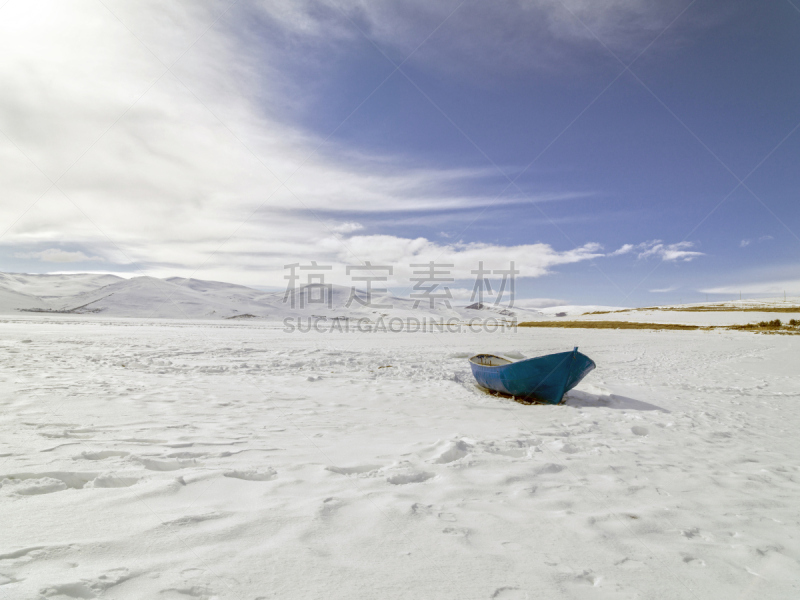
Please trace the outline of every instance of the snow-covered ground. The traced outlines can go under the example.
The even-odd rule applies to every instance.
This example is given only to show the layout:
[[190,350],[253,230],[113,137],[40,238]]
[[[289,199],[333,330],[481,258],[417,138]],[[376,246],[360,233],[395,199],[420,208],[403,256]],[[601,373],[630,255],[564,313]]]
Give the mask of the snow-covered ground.
[[[263,321],[158,321],[30,314],[3,318],[0,331],[0,598],[347,598],[537,599],[542,598],[800,598],[800,443],[800,379],[797,338],[736,332],[527,329],[494,333],[284,333],[280,324]],[[465,357],[479,351],[504,352],[515,358],[564,350],[577,345],[599,365],[561,406],[524,406],[476,389]]]

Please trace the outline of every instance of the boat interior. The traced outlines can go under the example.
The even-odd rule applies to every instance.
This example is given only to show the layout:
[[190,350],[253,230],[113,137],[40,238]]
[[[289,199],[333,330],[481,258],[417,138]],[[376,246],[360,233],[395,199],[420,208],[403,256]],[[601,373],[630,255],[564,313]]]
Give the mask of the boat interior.
[[470,361],[478,365],[494,367],[507,365],[512,363],[512,361],[498,356],[485,354],[481,354],[472,357]]

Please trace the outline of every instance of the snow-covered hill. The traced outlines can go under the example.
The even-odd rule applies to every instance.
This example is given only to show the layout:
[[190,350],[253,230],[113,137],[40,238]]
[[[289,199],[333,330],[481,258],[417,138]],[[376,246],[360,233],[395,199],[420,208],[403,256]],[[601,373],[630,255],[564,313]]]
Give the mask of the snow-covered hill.
[[42,297],[63,297],[75,295],[80,293],[97,289],[101,287],[126,280],[118,276],[107,274],[81,273],[71,274],[34,274],[0,273],[0,289],[5,289],[28,295]]
[[136,318],[201,319],[252,318],[274,320],[320,317],[347,320],[367,319],[375,321],[381,318],[452,319],[467,321],[471,319],[512,321],[533,320],[544,316],[537,310],[497,307],[485,304],[450,308],[440,303],[431,308],[427,302],[384,294],[373,293],[369,304],[364,290],[353,292],[351,287],[332,285],[325,289],[307,286],[299,287],[288,295],[284,291],[268,292],[230,283],[173,277],[165,279],[150,277],[137,277],[126,279],[112,275],[77,274],[68,275],[0,274],[0,314],[23,314],[27,312]]

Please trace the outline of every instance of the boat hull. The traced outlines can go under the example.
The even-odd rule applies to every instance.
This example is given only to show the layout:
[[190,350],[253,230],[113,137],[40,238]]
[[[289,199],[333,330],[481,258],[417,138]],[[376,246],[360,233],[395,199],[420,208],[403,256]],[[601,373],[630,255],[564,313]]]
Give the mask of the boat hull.
[[489,390],[506,394],[528,401],[536,401],[551,404],[560,404],[565,393],[576,386],[596,365],[590,358],[579,352],[577,346],[573,351],[554,354],[513,362],[489,355],[478,355],[469,359],[473,374],[479,385]]

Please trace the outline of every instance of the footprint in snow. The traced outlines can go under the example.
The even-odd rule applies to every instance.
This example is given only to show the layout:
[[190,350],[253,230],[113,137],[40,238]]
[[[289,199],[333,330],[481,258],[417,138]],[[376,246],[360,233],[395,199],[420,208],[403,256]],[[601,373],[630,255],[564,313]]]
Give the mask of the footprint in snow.
[[421,483],[435,477],[434,473],[425,472],[419,471],[421,472],[415,472],[404,474],[400,474],[387,478],[387,480],[390,484],[397,485],[402,485],[414,483]]
[[129,453],[124,451],[117,451],[109,450],[107,451],[100,451],[94,452],[88,451],[84,452],[76,458],[80,458],[88,460],[101,460],[112,457],[124,457],[129,455]]
[[146,469],[154,471],[172,471],[194,466],[200,466],[200,463],[194,460],[177,460],[161,461],[152,459],[140,458],[135,459]]
[[29,483],[17,486],[13,491],[19,495],[39,495],[52,493],[69,489],[67,485],[62,480],[46,477],[40,479],[34,480]]
[[706,565],[705,561],[690,555],[685,554],[683,557],[683,561],[684,563],[694,567],[705,567]]
[[454,527],[447,527],[442,530],[442,533],[453,536],[466,538],[469,537],[470,530],[466,528]]
[[193,585],[191,586],[187,585],[186,587],[176,588],[169,588],[161,591],[160,594],[169,594],[171,595],[176,594],[180,596],[187,596],[191,598],[196,598],[202,600],[209,600],[218,597],[213,593],[211,589],[203,585]]
[[349,467],[345,467],[331,466],[325,467],[326,470],[335,473],[343,475],[355,475],[371,473],[382,468],[382,465],[360,465]]
[[42,597],[61,596],[66,596],[72,598],[94,598],[99,597],[104,594],[107,590],[126,581],[132,577],[127,568],[115,568],[93,579],[86,579],[76,582],[59,584],[40,589],[39,593]]
[[204,452],[176,452],[174,453],[166,454],[167,458],[180,459],[189,459],[202,458],[207,456],[208,454]]
[[491,597],[492,599],[503,600],[528,600],[529,596],[526,592],[515,587],[502,587],[495,590]]
[[691,539],[700,536],[700,531],[697,527],[681,531],[681,534],[688,539]]
[[254,469],[246,470],[237,470],[225,472],[223,476],[249,481],[268,481],[273,479],[277,476],[277,472],[271,468],[258,470]]
[[538,471],[539,474],[553,474],[558,473],[562,471],[566,468],[565,466],[553,463],[548,463],[541,467]]
[[458,440],[447,445],[443,450],[433,461],[434,463],[441,464],[447,464],[458,460],[468,455],[472,449],[471,445],[462,440]]
[[318,510],[318,514],[321,518],[326,519],[331,517],[343,507],[347,504],[340,499],[335,497],[329,497],[324,499]]
[[[206,521],[219,519],[227,516],[227,514],[216,512],[185,516],[169,521],[162,522],[162,526],[167,527],[180,527],[189,526],[204,522]],[[192,571],[195,569],[191,569],[188,571]]]
[[0,485],[5,490],[21,495],[41,495],[71,489],[81,489],[89,482],[97,477],[98,473],[58,472],[46,472],[44,473],[19,473],[0,476]]
[[85,487],[88,488],[115,488],[130,487],[137,483],[140,479],[133,477],[123,477],[108,475],[101,475],[88,483]]
[[595,587],[599,586],[602,580],[602,577],[595,574],[588,570],[584,570],[583,573],[573,576],[573,580],[577,583],[582,584],[587,584]]
[[65,596],[71,598],[93,598],[97,597],[97,592],[93,590],[90,586],[82,582],[75,582],[73,583],[59,584],[46,588],[42,588],[39,593],[42,597],[59,596]]
[[415,515],[421,515],[428,516],[433,513],[433,505],[427,505],[419,503],[414,503],[411,507],[411,513]]

